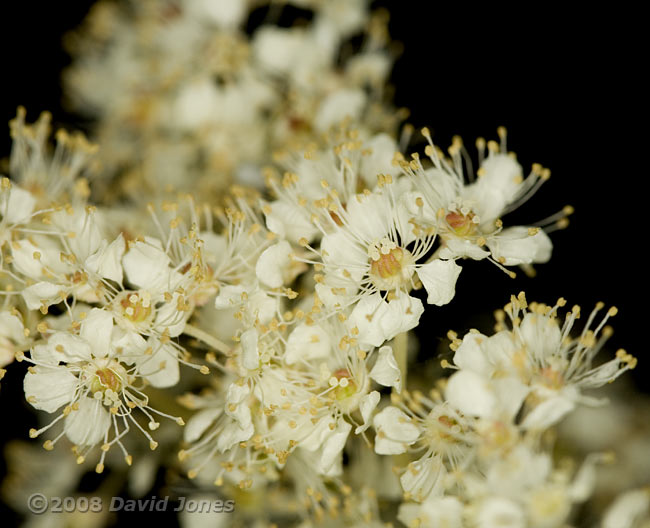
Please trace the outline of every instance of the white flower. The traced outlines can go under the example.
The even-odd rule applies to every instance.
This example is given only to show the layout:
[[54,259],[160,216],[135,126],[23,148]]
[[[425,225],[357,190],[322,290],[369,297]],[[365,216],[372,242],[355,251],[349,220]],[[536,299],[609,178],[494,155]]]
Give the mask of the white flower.
[[[456,343],[454,362],[461,369],[452,375],[445,390],[450,402],[464,412],[474,416],[493,417],[504,412],[510,417],[523,410],[521,425],[527,429],[544,429],[558,422],[579,403],[596,404],[600,402],[582,394],[583,389],[597,388],[615,379],[624,372],[635,367],[637,360],[622,350],[618,351],[615,358],[595,368],[591,362],[612,332],[606,325],[607,319],[618,312],[612,307],[594,330],[589,329],[599,311],[604,307],[601,302],[592,313],[580,336],[572,339],[570,333],[580,312],[579,307],[575,307],[567,315],[563,326],[559,325],[557,311],[567,303],[561,298],[554,307],[536,304],[529,307],[522,292],[517,298],[513,296],[505,311],[512,322],[512,330],[503,330],[488,338],[478,333],[470,333]],[[505,320],[505,313],[500,313],[500,321]]]
[[401,170],[392,163],[398,148],[396,142],[386,134],[378,134],[367,139],[361,138],[358,130],[344,128],[330,135],[328,150],[309,151],[307,155],[287,158],[282,164],[287,170],[281,180],[272,173],[267,174],[267,184],[278,199],[264,204],[263,209],[269,230],[296,244],[303,238],[311,241],[322,235],[321,230],[328,227],[330,218],[340,225],[340,218],[332,208],[334,197],[344,206],[361,190],[375,188],[379,175],[396,176]]
[[[102,452],[97,471],[101,473],[106,452],[116,443],[121,447],[130,464],[130,459],[120,439],[134,426],[140,430],[150,442],[150,447],[154,450],[157,444],[132,415],[132,410],[138,408],[149,421],[149,428],[154,431],[160,425],[153,416],[151,412],[171,418],[182,424],[182,419],[171,417],[150,407],[147,398],[138,387],[144,380],[158,386],[167,386],[171,385],[165,377],[170,375],[160,361],[160,350],[142,351],[138,358],[133,348],[126,351],[115,343],[116,331],[111,313],[94,307],[81,322],[78,335],[62,332],[55,332],[50,335],[46,344],[38,344],[33,348],[29,361],[34,364],[25,376],[24,387],[26,399],[36,408],[52,414],[65,405],[63,412],[48,425],[39,430],[30,431],[30,437],[36,437],[64,418],[64,431],[52,441],[45,441],[45,449],[51,449],[64,434],[77,445],[77,454],[81,462],[95,445],[102,443]],[[113,438],[109,439],[109,428],[114,428]]]
[[420,263],[432,247],[435,238],[433,234],[409,222],[407,214],[400,201],[400,188],[387,177],[387,183],[378,191],[355,196],[344,207],[339,201],[332,210],[338,220],[330,219],[330,230],[322,239],[320,253],[325,274],[317,277],[316,291],[325,305],[338,310],[353,307],[349,323],[358,327],[360,340],[378,347],[386,340],[415,326],[423,309],[419,300],[411,297],[407,294],[415,285],[416,278],[422,273],[421,280],[427,290],[429,302],[439,305],[449,302],[454,295],[456,280],[461,269],[452,261],[435,261]]
[[[544,231],[538,227],[515,227],[504,229],[501,216],[523,204],[550,175],[549,171],[535,164],[530,175],[524,179],[521,166],[505,150],[505,130],[499,129],[503,140],[500,152],[496,142],[490,142],[488,156],[484,160],[481,146],[481,164],[475,182],[469,165],[470,183],[465,183],[463,172],[463,157],[467,157],[460,139],[449,149],[453,159],[449,162],[439,157],[431,141],[428,130],[424,128],[423,133],[429,142],[426,152],[435,166],[425,170],[417,157],[410,163],[402,162],[402,168],[412,180],[421,200],[420,221],[435,227],[443,243],[436,254],[443,259],[471,258],[476,260],[487,259],[499,266],[527,265],[549,261],[553,245]],[[567,206],[565,214],[552,216],[551,221],[570,214],[571,208]]]

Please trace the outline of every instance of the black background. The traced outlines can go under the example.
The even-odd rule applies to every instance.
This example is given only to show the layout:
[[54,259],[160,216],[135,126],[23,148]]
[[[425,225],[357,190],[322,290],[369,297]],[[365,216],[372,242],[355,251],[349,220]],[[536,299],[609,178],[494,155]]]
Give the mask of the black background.
[[[641,56],[638,14],[620,10],[569,12],[565,9],[527,6],[525,11],[496,3],[481,9],[465,4],[444,5],[415,0],[377,2],[391,11],[391,35],[405,47],[392,75],[397,105],[411,109],[410,123],[430,126],[436,143],[445,147],[456,133],[471,147],[477,135],[495,139],[498,125],[508,127],[508,144],[526,169],[535,161],[551,169],[552,177],[535,197],[511,217],[515,221],[534,223],[570,203],[576,209],[568,229],[551,234],[555,249],[551,262],[538,268],[538,277],[510,279],[489,263],[464,263],[454,302],[444,309],[428,309],[421,323],[422,353],[433,352],[450,327],[461,332],[474,325],[488,332],[484,316],[506,303],[510,294],[525,290],[529,299],[552,303],[560,296],[582,305],[584,314],[600,299],[619,308],[619,315],[611,322],[615,329],[610,349],[623,348],[639,357],[639,366],[632,376],[640,389],[648,391],[644,333],[648,327],[646,254],[650,196],[647,191],[647,136],[646,87],[641,81],[645,61]],[[83,128],[83,122],[60,107],[59,72],[70,60],[59,44],[63,33],[79,24],[92,2],[85,1],[25,1],[4,3],[0,10],[1,68],[0,123],[9,121],[20,103],[27,108],[30,122],[43,110],[51,110],[56,124]],[[26,434],[32,419],[24,415],[23,404],[6,400],[22,382],[22,373],[12,367],[2,384],[2,408],[13,416],[2,420],[2,438]],[[8,129],[0,127],[0,156],[8,155],[10,145]]]

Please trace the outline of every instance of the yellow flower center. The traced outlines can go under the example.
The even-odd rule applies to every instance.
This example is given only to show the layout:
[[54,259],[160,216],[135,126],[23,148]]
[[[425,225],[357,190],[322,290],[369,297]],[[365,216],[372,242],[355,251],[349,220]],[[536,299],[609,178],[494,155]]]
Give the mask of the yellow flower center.
[[371,264],[371,274],[375,275],[384,279],[388,279],[401,273],[403,256],[404,254],[401,248],[395,248],[387,254],[382,254],[378,260],[373,260]]
[[103,392],[110,388],[114,393],[118,393],[122,386],[122,381],[112,368],[104,367],[106,368],[97,369],[91,383],[90,388],[93,394],[99,392]]
[[385,238],[369,247],[368,254],[370,258],[370,264],[369,277],[377,288],[381,290],[392,290],[397,289],[406,283],[410,278],[413,272],[412,268],[408,267],[414,262],[411,253],[407,250],[397,246],[393,241]]
[[122,315],[127,319],[133,323],[141,323],[148,319],[152,312],[151,300],[148,296],[135,293],[128,293],[118,302],[122,308]]
[[347,369],[342,368],[337,370],[332,374],[339,382],[338,386],[332,391],[334,396],[337,401],[341,401],[349,398],[355,395],[357,391],[357,387],[351,377],[351,375]]
[[469,236],[475,233],[477,225],[474,220],[475,216],[472,212],[465,214],[451,210],[445,217],[446,222],[453,233],[458,236],[463,237]]
[[561,389],[564,385],[564,378],[561,372],[550,367],[547,367],[542,369],[540,373],[541,379],[541,383],[547,387],[553,389],[557,390]]

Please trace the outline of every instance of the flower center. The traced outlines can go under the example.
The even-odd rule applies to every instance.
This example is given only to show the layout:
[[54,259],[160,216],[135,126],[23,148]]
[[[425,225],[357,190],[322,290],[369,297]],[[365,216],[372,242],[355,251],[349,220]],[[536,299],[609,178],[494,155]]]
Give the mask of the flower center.
[[466,213],[455,211],[451,211],[444,217],[449,227],[454,234],[461,237],[465,237],[474,234],[478,221],[478,217],[470,211]]
[[444,443],[453,444],[457,442],[456,434],[462,433],[462,428],[456,419],[447,415],[442,415],[436,416],[432,411],[427,418],[426,422],[426,434],[425,436],[430,444],[439,444]]
[[412,274],[412,270],[408,269],[413,260],[409,251],[399,247],[391,240],[385,238],[369,247],[368,253],[370,258],[370,270],[369,274],[372,281],[380,290],[392,290],[398,288],[409,280]]
[[383,279],[387,279],[399,274],[401,272],[402,266],[403,252],[401,248],[395,248],[387,254],[382,254],[377,260],[373,260],[371,264],[371,273],[380,277]]
[[97,369],[92,379],[90,388],[93,394],[100,392],[104,392],[110,389],[113,393],[118,393],[122,386],[122,382],[120,378],[112,368],[106,367],[105,368]]
[[126,292],[123,298],[118,301],[122,309],[122,316],[133,323],[141,323],[145,321],[150,317],[152,313],[151,298],[149,292],[142,293]]
[[541,370],[540,374],[541,380],[540,380],[543,385],[549,388],[557,390],[561,389],[564,385],[564,378],[561,372],[550,367],[546,367]]
[[332,374],[339,382],[338,386],[332,391],[336,400],[339,401],[345,400],[355,395],[357,391],[357,387],[354,381],[352,380],[351,375],[347,369],[342,368],[337,370]]

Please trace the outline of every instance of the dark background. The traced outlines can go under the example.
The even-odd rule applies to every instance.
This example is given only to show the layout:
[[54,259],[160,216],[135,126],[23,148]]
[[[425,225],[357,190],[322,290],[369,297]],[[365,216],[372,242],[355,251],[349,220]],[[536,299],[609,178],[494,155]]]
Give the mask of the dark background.
[[[621,10],[580,12],[527,6],[526,11],[495,4],[483,9],[454,3],[455,7],[422,1],[377,1],[391,10],[391,35],[405,47],[392,75],[397,105],[409,107],[413,125],[431,127],[436,143],[445,147],[457,133],[471,149],[477,135],[496,140],[496,127],[503,124],[509,130],[508,143],[526,170],[535,161],[551,169],[552,177],[531,201],[505,221],[533,223],[570,204],[576,208],[569,229],[553,233],[554,255],[550,263],[539,267],[536,279],[527,279],[522,273],[514,281],[486,262],[465,263],[453,303],[444,309],[428,309],[420,325],[423,353],[432,352],[450,327],[462,333],[470,327],[491,330],[485,315],[506,303],[510,294],[525,290],[529,299],[552,303],[561,296],[582,306],[585,314],[599,300],[618,306],[610,352],[621,347],[639,357],[639,367],[631,374],[639,389],[648,391],[644,334],[648,323],[646,257],[648,205],[646,164],[640,157],[647,152],[646,109],[640,73],[646,62],[641,56],[641,39],[635,13]],[[2,65],[0,123],[10,121],[18,104],[26,106],[30,122],[43,110],[51,110],[55,124],[83,128],[86,124],[60,107],[59,71],[71,61],[59,44],[63,33],[79,25],[92,2],[82,0],[62,2],[26,1],[4,3],[0,10]],[[22,404],[5,399],[20,389],[22,375],[12,368],[2,383],[3,409],[14,408],[12,422],[3,419],[1,437],[26,435],[33,418],[24,415]],[[0,158],[9,154],[8,127],[0,130]]]

